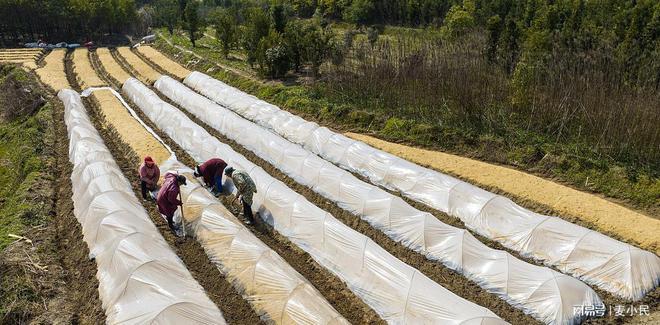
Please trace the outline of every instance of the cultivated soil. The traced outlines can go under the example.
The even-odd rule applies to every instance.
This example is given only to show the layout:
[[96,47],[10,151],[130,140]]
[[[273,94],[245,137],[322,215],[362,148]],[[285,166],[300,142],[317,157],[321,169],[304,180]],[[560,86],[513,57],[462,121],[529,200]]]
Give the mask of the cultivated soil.
[[56,92],[64,88],[70,88],[64,69],[64,58],[66,54],[66,50],[62,49],[58,49],[50,52],[44,59],[44,66],[37,69],[35,71],[43,83],[50,87],[50,88]]
[[[432,273],[436,271],[428,271],[429,267],[420,266],[415,262],[410,262],[411,259],[405,259],[405,254],[402,254],[403,258],[387,245],[374,238],[379,236],[359,229],[371,228],[365,221],[359,221],[356,227],[352,227],[372,238],[383,247],[412,266],[415,267],[437,282],[461,296],[478,303],[489,308],[502,317],[510,321],[512,320],[496,309],[491,307],[486,303],[478,302],[469,298],[470,294],[465,295],[465,291],[453,290],[451,281],[442,280],[443,276],[438,277]],[[466,229],[465,225],[459,220],[427,206],[404,197],[402,198],[419,210],[430,212],[443,222],[459,228]],[[646,323],[646,317],[611,317],[587,319],[586,323],[593,324],[600,324],[621,323],[631,324]],[[517,252],[511,250],[504,247],[500,244],[479,235],[475,235],[480,241],[493,248],[507,251],[514,256],[531,264],[542,265],[542,263],[531,259],[520,256]],[[635,304],[649,305],[651,311],[657,310],[660,306],[660,288],[657,288],[649,293],[640,301]],[[594,288],[603,300],[605,304],[609,306],[622,305],[630,305],[630,302],[616,297],[604,291]],[[342,215],[330,210],[319,203],[325,201],[330,205],[335,205],[321,197],[310,201],[325,209],[347,224],[351,225],[350,221],[351,215],[340,218]],[[228,140],[184,110],[181,110],[197,123],[203,126],[212,134],[217,137],[222,141],[229,144]],[[522,205],[542,213],[552,212],[549,208],[536,203]],[[278,179],[287,177],[278,171],[272,173],[272,170],[260,165],[272,175]],[[252,161],[256,163],[250,156],[242,151],[237,149],[237,145],[233,142],[232,147]],[[398,248],[423,258],[421,255],[408,250],[401,246],[392,242]],[[297,184],[291,180],[292,184],[285,182],[292,188],[301,193],[296,187]],[[578,219],[576,223],[594,229],[594,227],[584,223],[580,223]],[[359,175],[353,174],[364,181],[369,182]],[[387,238],[382,238],[382,241],[392,241]],[[343,211],[337,205],[333,208]],[[506,195],[501,190],[498,194]],[[395,195],[399,195],[399,193],[389,192]],[[432,262],[426,261],[422,263],[428,263],[433,264]],[[464,278],[456,281],[466,281]],[[614,238],[622,239],[615,235]],[[168,71],[160,71],[164,74]],[[490,298],[499,300],[497,297]],[[576,220],[568,220],[573,222]],[[523,203],[528,203],[528,200]]]
[[119,58],[119,61],[124,61],[126,66],[130,66],[132,74],[142,82],[148,85],[152,85],[156,80],[160,78],[161,74],[159,73],[141,59],[134,53],[133,53],[129,47],[119,47],[116,51],[119,57],[116,56],[115,58]]
[[529,174],[505,167],[490,164],[471,159],[435,151],[426,150],[388,142],[364,134],[346,133],[347,136],[426,167],[450,174],[488,189],[493,188],[518,198],[517,202],[524,201],[537,203],[548,207],[562,216],[573,216],[602,233],[608,234],[644,249],[660,254],[660,216],[651,217],[611,202],[595,195],[579,191],[563,185]]
[[[199,243],[193,240],[182,240],[172,234],[166,222],[160,215],[155,204],[148,201],[142,200],[143,205],[161,234],[176,253],[182,260],[192,275],[205,290],[210,299],[219,307],[228,323],[233,324],[259,324],[261,320],[248,303],[217,268],[209,261],[203,249]],[[130,180],[136,197],[141,198],[137,172],[141,159],[132,146],[142,142],[127,143],[123,141],[123,137],[118,129],[132,128],[135,136],[145,141],[152,141],[156,143],[169,155],[162,145],[158,142],[140,125],[136,123],[138,126],[128,123],[129,118],[135,121],[121,104],[113,107],[93,96],[83,100],[95,127],[99,132],[125,176]],[[78,91],[80,86],[75,83],[75,77],[70,62],[67,66],[69,79]],[[120,121],[120,124],[113,124],[104,114],[112,110],[115,117],[112,121]],[[116,98],[108,90],[101,93],[107,93],[118,102]],[[147,140],[147,134],[152,140]]]
[[[367,305],[352,292],[347,287],[345,283],[321,266],[308,254],[287,239],[264,224],[260,223],[247,226],[259,239],[276,252],[291,266],[311,283],[338,312],[350,322],[356,324],[384,324],[383,320]],[[140,118],[160,136],[175,152],[180,162],[193,167],[196,163],[192,158],[164,133],[157,128],[138,108],[134,108]],[[223,198],[223,205],[228,206],[230,198]]]
[[92,87],[104,86],[107,84],[101,80],[96,74],[88,58],[90,52],[85,48],[78,48],[73,52],[72,57],[73,67],[76,73],[78,83],[82,89],[87,89],[85,88]]
[[[39,92],[52,106],[52,119],[46,130],[44,153],[47,168],[44,172],[43,183],[30,191],[37,201],[47,203],[49,219],[45,223],[26,230],[22,239],[17,240],[0,253],[0,271],[4,291],[17,291],[21,298],[4,307],[9,310],[0,323],[13,324],[104,324],[105,317],[98,294],[98,282],[95,276],[97,271],[95,263],[88,258],[89,250],[82,236],[81,228],[73,213],[72,191],[70,178],[72,167],[68,158],[68,138],[64,118],[64,108],[60,100],[42,84]],[[69,83],[55,78],[48,78],[54,83],[48,86],[60,87]]]
[[191,71],[178,64],[150,46],[141,46],[136,49],[138,55],[144,57],[154,63],[162,69],[167,70],[169,74],[173,76],[177,79],[181,80],[187,77],[191,72]]
[[108,48],[98,48],[95,52],[97,56],[92,56],[92,64],[96,62],[100,62],[104,70],[107,71],[108,76],[112,76],[114,82],[116,82],[121,85],[128,79],[131,77],[115,60],[112,55]]

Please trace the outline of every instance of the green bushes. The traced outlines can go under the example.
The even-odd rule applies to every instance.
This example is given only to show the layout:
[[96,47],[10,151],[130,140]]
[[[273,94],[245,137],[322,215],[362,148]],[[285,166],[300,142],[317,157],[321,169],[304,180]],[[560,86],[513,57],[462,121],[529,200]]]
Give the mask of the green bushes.
[[80,42],[87,39],[104,37],[104,34],[129,33],[135,31],[137,15],[135,0],[93,1],[59,0],[24,1],[20,0],[0,0],[0,16],[2,20],[0,27],[0,44],[4,45],[31,42],[36,42],[41,39],[47,42],[56,43],[64,41],[70,43]]

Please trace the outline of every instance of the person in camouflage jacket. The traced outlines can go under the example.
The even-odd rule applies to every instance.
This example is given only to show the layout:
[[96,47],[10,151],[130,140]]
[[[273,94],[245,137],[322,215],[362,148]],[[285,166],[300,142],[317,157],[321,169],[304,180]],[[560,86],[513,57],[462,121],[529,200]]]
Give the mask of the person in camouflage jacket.
[[256,186],[254,182],[247,172],[240,170],[236,170],[232,167],[227,167],[225,170],[225,175],[230,178],[231,178],[238,192],[236,197],[240,198],[243,208],[243,213],[247,224],[250,224],[254,222],[254,219],[252,211],[251,206],[253,202],[253,194],[257,192]]

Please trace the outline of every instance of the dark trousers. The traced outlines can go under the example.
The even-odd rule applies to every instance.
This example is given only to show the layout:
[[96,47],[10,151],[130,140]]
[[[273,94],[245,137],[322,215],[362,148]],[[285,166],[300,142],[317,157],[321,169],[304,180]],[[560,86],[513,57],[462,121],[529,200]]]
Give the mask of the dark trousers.
[[248,220],[252,223],[254,223],[254,219],[253,214],[251,208],[252,207],[248,204],[241,198],[241,200],[243,207],[243,213],[245,217]]
[[148,190],[147,185],[145,181],[141,181],[140,183],[141,187],[141,192],[143,199],[147,200],[147,194]]
[[169,228],[173,231],[175,231],[175,226],[173,222],[173,215],[171,216],[166,216],[166,219],[168,223]]

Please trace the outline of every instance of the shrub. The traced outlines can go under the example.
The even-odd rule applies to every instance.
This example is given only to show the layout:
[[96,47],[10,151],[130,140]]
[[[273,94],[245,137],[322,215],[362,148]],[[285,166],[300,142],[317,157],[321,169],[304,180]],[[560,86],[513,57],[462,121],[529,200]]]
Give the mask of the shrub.
[[262,75],[272,78],[281,78],[287,73],[291,66],[287,49],[281,36],[276,31],[272,30],[268,36],[261,39],[257,52],[257,62],[259,66],[259,70]]

